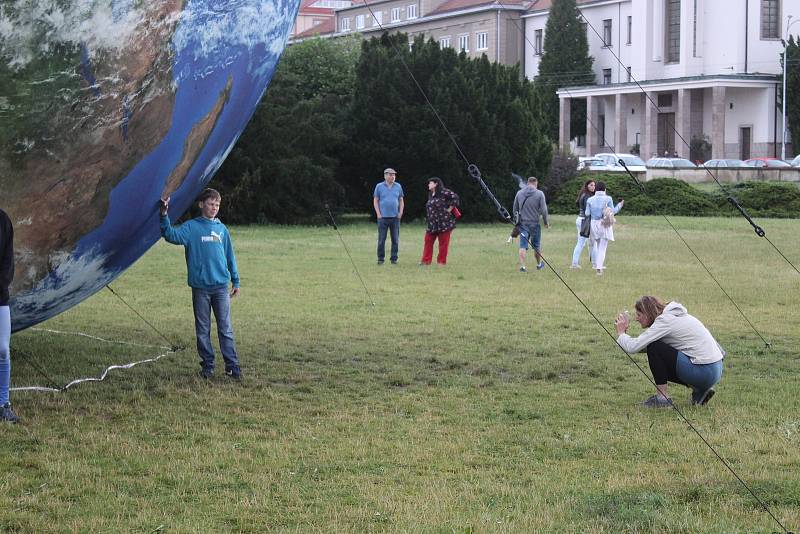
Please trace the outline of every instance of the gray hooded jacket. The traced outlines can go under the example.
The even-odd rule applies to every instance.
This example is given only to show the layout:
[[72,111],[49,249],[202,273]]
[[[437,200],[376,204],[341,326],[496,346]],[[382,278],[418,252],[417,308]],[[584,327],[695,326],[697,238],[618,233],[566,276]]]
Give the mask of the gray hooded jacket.
[[526,186],[516,194],[513,205],[512,210],[515,215],[519,213],[519,222],[526,225],[539,224],[539,218],[542,217],[545,225],[549,225],[549,216],[544,193],[537,188]]

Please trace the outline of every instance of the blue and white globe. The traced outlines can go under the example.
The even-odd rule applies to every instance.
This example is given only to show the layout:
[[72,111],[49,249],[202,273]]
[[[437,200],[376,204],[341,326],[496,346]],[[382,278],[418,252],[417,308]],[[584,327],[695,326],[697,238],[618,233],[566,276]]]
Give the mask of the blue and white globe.
[[169,194],[173,218],[186,210],[215,173],[245,127],[274,72],[297,13],[300,0],[155,0],[151,1],[13,0],[0,4],[0,205],[14,222],[16,275],[12,288],[12,330],[17,331],[39,323],[81,302],[117,277],[159,239],[158,199]]

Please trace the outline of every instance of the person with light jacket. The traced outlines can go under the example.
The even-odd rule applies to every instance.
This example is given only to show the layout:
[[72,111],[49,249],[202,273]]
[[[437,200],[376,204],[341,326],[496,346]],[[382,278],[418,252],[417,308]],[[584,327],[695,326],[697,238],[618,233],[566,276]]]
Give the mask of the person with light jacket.
[[692,388],[691,401],[693,405],[705,405],[715,393],[714,387],[719,381],[723,372],[723,360],[725,353],[706,327],[696,318],[688,313],[684,306],[674,301],[666,303],[654,296],[643,296],[635,303],[636,319],[645,330],[638,338],[627,335],[630,320],[625,313],[617,315],[615,322],[618,345],[628,353],[647,352],[650,369],[658,392],[644,401],[642,406],[655,408],[672,406],[672,401],[668,392],[668,381]]
[[622,199],[615,207],[612,197],[606,194],[606,184],[599,180],[595,185],[595,194],[586,200],[584,216],[591,218],[590,246],[594,253],[594,267],[599,275],[603,275],[606,252],[609,241],[614,241],[613,225],[604,222],[606,207],[612,215],[616,215],[625,203]]

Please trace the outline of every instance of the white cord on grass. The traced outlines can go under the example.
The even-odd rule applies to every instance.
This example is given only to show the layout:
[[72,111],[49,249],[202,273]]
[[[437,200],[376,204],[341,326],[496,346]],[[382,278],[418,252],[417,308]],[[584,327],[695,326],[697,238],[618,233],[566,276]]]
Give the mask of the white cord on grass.
[[120,369],[129,369],[140,364],[157,362],[159,360],[182,349],[177,350],[166,346],[144,344],[132,342],[110,340],[87,334],[80,332],[66,332],[57,330],[42,328],[32,328],[32,330],[64,335],[73,335],[113,344],[152,348],[164,349],[164,352],[155,357],[123,364],[115,364],[108,367],[97,377],[89,377],[76,379],[71,381],[61,388],[57,388],[41,386],[29,386],[8,388],[12,392],[32,391],[39,392],[61,392],[70,388],[75,385],[86,382],[96,382],[103,381],[111,370]]

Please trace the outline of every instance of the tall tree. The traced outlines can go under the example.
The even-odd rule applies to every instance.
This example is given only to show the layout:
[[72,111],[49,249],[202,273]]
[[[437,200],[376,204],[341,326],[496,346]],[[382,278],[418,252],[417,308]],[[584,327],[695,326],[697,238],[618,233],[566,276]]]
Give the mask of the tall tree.
[[[531,83],[522,77],[518,68],[491,63],[485,58],[471,59],[448,48],[442,50],[435,41],[417,38],[409,51],[407,35],[398,34],[364,41],[359,63],[350,123],[351,129],[347,172],[343,173],[354,196],[352,206],[371,206],[372,189],[386,166],[395,167],[406,194],[406,212],[411,218],[424,216],[427,178],[437,176],[461,196],[464,214],[471,220],[490,220],[496,218],[495,210],[481,195],[479,189],[466,171],[466,163],[417,87],[418,82],[468,160],[481,168],[484,179],[504,203],[510,203],[517,186],[510,173],[540,174],[547,169],[551,153],[550,140],[543,134],[540,103]],[[413,74],[414,80],[406,72],[400,57]]]
[[346,121],[355,78],[355,69],[360,51],[360,41],[356,38],[339,39],[311,39],[287,48],[270,85],[247,127],[215,179],[225,198],[222,217],[233,223],[266,222],[292,223],[320,220],[324,217],[324,203],[329,202],[338,204],[344,196],[344,188],[338,179],[339,153],[347,143],[344,125]]
[[794,36],[791,36],[787,44],[786,51],[786,105],[787,127],[791,134],[793,153],[792,155],[800,154],[800,40],[796,40]]
[[[554,140],[558,140],[559,118],[559,101],[556,91],[562,87],[589,85],[594,84],[595,76],[592,67],[593,59],[589,54],[588,39],[575,0],[553,0],[546,23],[542,56],[539,65],[539,72],[535,79],[535,84],[542,97],[543,110],[548,128],[547,133]],[[586,131],[586,102],[573,100],[571,110],[571,136],[584,135]]]

